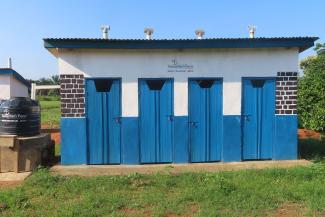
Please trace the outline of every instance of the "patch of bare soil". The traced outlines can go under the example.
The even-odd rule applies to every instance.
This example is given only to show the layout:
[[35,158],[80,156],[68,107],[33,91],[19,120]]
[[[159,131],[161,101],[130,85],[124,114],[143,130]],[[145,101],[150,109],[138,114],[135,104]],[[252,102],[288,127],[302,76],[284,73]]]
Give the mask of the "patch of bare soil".
[[151,217],[152,215],[151,211],[150,210],[146,210],[146,208],[134,208],[124,207],[120,209],[122,210],[121,211],[125,217]]
[[298,135],[299,139],[308,139],[306,138],[320,139],[320,133],[317,132],[312,130],[302,129],[298,129]]
[[306,208],[298,204],[292,203],[287,203],[289,204],[285,204],[280,207],[275,211],[274,215],[272,215],[270,216],[277,217],[307,217],[306,212]]
[[0,190],[2,189],[13,188],[18,186],[22,184],[22,181],[0,181]]
[[51,140],[54,140],[55,142],[55,144],[61,144],[61,133],[59,132],[51,132]]
[[182,214],[178,215],[179,214],[169,213],[168,213],[164,216],[167,217],[189,217],[193,216],[198,212],[199,208],[200,207],[196,204],[191,204],[191,206],[190,204],[188,208],[187,206],[186,212]]

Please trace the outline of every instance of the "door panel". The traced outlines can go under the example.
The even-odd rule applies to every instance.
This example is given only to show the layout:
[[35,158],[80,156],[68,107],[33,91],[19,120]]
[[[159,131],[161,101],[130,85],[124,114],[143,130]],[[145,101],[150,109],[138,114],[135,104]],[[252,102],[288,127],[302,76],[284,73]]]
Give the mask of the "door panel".
[[155,79],[139,79],[140,103],[140,159],[141,163],[159,163],[172,162],[172,140],[173,103],[173,94],[172,79],[163,79],[159,80]]
[[86,111],[88,127],[88,150],[89,164],[120,164],[121,147],[120,136],[120,117],[121,113],[120,102],[120,79],[95,79],[93,80],[86,80],[87,102],[87,107]]
[[196,162],[221,161],[222,128],[222,81],[215,79],[189,79],[189,114],[190,136],[190,152],[191,162]]
[[272,159],[272,153],[274,134],[275,99],[275,79],[243,79],[243,104],[242,108],[243,136],[243,160],[266,159]]

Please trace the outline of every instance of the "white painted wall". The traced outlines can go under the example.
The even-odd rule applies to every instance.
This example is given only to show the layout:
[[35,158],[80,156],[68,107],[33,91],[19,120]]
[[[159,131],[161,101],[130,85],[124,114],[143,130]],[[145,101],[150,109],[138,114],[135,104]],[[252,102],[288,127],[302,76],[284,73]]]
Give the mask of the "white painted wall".
[[[275,76],[278,71],[298,71],[298,49],[294,48],[288,49],[275,48],[273,49],[207,49],[185,50],[80,50],[59,50],[59,74],[84,74],[85,77],[122,77],[122,116],[138,116],[138,78],[146,78],[169,77],[174,78],[174,112],[176,116],[184,115],[188,115],[188,77],[219,77],[223,78],[223,111],[224,115],[239,115],[241,108],[241,81],[242,77],[266,77]],[[171,65],[173,60],[176,60],[178,64],[187,64],[193,66],[193,72],[169,72],[168,65]]]
[[15,76],[10,76],[10,93],[11,97],[27,97],[29,96],[28,92],[28,88],[14,77]]
[[9,99],[10,97],[10,75],[0,75],[0,99]]
[[13,75],[0,75],[0,99],[9,99],[12,97],[28,97],[28,88],[14,77]]

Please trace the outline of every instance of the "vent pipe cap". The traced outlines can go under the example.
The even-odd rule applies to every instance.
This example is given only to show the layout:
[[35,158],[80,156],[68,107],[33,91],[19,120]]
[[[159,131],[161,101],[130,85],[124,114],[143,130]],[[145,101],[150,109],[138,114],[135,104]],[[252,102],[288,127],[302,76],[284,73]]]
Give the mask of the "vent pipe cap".
[[8,59],[8,68],[12,69],[12,60],[10,56]]
[[204,34],[205,36],[205,31],[202,29],[197,29],[195,32],[195,33],[197,37],[197,39],[203,39]]
[[255,36],[255,32],[257,27],[253,25],[249,25],[248,27],[249,31],[249,38],[254,38]]
[[108,39],[108,33],[110,29],[110,26],[108,25],[103,25],[101,26],[102,34],[103,39]]
[[151,40],[152,39],[152,35],[154,31],[154,29],[152,28],[145,28],[144,31],[145,35],[146,33],[146,38],[147,40]]

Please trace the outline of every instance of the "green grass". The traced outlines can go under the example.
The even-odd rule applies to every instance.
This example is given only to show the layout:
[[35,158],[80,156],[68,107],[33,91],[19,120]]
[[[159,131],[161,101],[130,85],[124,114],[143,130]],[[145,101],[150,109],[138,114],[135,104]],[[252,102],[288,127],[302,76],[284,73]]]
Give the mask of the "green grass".
[[122,216],[126,212],[131,216],[165,216],[169,214],[176,214],[186,216],[202,216],[206,217],[213,216],[271,216],[276,209],[286,204],[298,204],[304,207],[304,212],[308,215],[323,216],[325,212],[325,164],[318,163],[308,167],[299,167],[288,169],[276,169],[254,170],[231,172],[205,173],[166,174],[144,175],[135,174],[127,176],[110,176],[86,178],[76,177],[64,177],[50,174],[47,169],[41,169],[34,173],[22,186],[12,189],[0,190],[0,207],[5,207],[0,210],[0,216],[109,216]]
[[40,101],[60,101],[60,96],[37,96],[37,100]]
[[47,127],[54,128],[59,128],[60,122],[60,101],[38,101],[40,102],[41,110],[41,122],[42,126],[46,125]]

